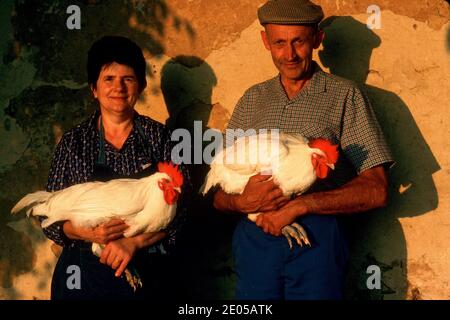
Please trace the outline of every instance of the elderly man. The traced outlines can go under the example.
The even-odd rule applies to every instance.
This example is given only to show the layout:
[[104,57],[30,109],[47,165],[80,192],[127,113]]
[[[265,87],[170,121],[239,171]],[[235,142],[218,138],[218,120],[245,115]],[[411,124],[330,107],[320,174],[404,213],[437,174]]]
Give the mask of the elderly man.
[[[293,199],[285,198],[269,176],[260,174],[252,177],[241,195],[231,195],[219,190],[214,194],[214,205],[218,210],[242,213],[243,217],[237,225],[233,238],[233,251],[237,275],[236,297],[240,299],[338,299],[342,298],[348,248],[338,215],[357,213],[384,206],[387,202],[388,182],[385,168],[394,162],[366,95],[352,82],[324,72],[312,58],[314,49],[319,47],[324,36],[318,25],[324,16],[321,8],[307,0],[270,0],[258,10],[258,17],[265,30],[261,32],[263,44],[270,52],[279,74],[274,78],[249,88],[237,104],[228,127],[232,129],[277,129],[281,131],[301,133],[308,138],[326,138],[339,145],[340,157],[335,170],[326,180],[315,185],[310,192]],[[281,228],[295,221],[303,225],[307,231],[312,245],[290,249],[285,238],[279,237]],[[247,213],[264,212],[258,218],[256,225],[245,218]]]

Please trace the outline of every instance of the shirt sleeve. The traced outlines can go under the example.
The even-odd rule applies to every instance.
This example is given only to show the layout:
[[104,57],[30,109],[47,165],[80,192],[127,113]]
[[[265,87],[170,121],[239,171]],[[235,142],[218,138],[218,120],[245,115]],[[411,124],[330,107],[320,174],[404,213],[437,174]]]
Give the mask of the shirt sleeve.
[[[68,186],[67,177],[67,164],[69,160],[69,149],[67,145],[67,136],[63,136],[60,142],[57,146],[53,157],[47,184],[46,191],[51,192],[57,191],[65,188]],[[54,223],[46,228],[43,228],[43,232],[45,236],[60,246],[67,246],[73,243],[75,241],[68,238],[63,231],[63,225],[66,221],[59,221]],[[47,218],[46,217],[41,216],[37,218],[41,222]]]
[[236,129],[240,128],[244,129],[247,123],[248,124],[249,123],[248,118],[247,111],[247,107],[246,107],[249,103],[249,96],[246,92],[239,100],[234,109],[231,117],[227,127],[229,129]]
[[343,119],[341,131],[341,147],[345,155],[354,166],[358,174],[366,170],[379,165],[384,165],[389,167],[394,164],[394,159],[387,143],[368,98],[365,93],[355,86],[350,89],[345,103]]

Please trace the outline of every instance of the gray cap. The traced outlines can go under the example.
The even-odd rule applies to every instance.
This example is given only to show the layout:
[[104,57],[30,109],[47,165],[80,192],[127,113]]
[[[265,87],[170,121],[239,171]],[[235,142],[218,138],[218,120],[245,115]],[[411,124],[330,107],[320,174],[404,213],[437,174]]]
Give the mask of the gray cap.
[[317,24],[323,19],[324,15],[321,7],[312,3],[308,0],[270,0],[258,9],[258,16],[259,20],[262,25],[267,24]]

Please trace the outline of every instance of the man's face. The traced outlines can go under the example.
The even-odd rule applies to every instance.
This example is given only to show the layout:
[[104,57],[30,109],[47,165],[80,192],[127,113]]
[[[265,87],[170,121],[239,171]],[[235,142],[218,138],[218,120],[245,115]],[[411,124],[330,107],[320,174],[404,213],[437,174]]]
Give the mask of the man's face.
[[312,26],[294,25],[285,25],[267,24],[261,34],[265,46],[271,53],[273,61],[281,75],[282,79],[295,81],[300,80],[307,76],[311,67],[313,50],[318,48],[323,38],[323,31],[316,31]]

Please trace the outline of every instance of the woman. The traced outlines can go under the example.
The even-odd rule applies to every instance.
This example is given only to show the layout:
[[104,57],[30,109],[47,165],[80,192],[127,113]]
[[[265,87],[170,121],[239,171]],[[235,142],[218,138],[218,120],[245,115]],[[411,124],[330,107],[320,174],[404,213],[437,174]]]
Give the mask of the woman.
[[[155,166],[158,162],[170,160],[172,147],[170,132],[161,124],[137,113],[134,109],[136,101],[146,86],[145,72],[146,63],[141,50],[136,44],[127,38],[115,36],[106,36],[94,43],[88,54],[88,82],[100,108],[85,122],[65,133],[57,147],[53,159],[47,186],[47,191],[56,191],[80,183],[91,181],[104,181],[123,177],[138,178],[155,172]],[[146,271],[154,270],[155,258],[150,256],[149,251],[159,251],[155,248],[173,248],[180,228],[185,220],[187,195],[190,191],[190,181],[186,166],[179,166],[185,179],[176,217],[167,230],[154,233],[147,233],[128,238],[123,238],[123,232],[129,227],[121,220],[116,219],[92,229],[74,227],[70,221],[58,222],[43,230],[47,237],[64,247],[54,271],[51,290],[51,299],[88,299],[103,298],[131,299],[143,297],[143,291],[139,290],[135,293],[123,276],[123,270],[131,263],[140,273],[146,289],[158,290],[154,285],[155,281],[162,278]],[[67,268],[74,265],[78,266],[81,273],[81,288],[73,286],[68,287],[68,279],[71,275]],[[92,241],[106,245],[100,259],[93,255],[90,248]],[[152,278],[146,282],[147,273]]]

